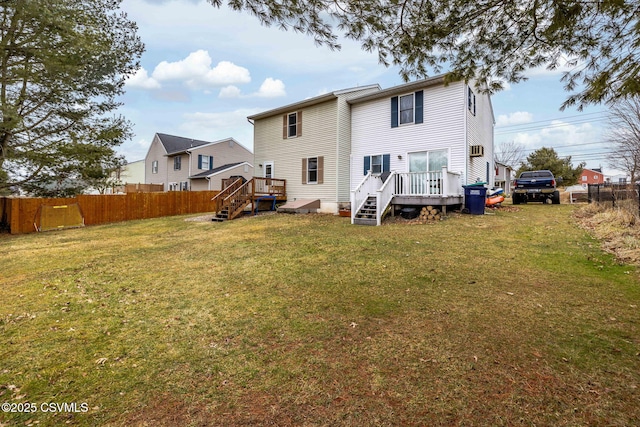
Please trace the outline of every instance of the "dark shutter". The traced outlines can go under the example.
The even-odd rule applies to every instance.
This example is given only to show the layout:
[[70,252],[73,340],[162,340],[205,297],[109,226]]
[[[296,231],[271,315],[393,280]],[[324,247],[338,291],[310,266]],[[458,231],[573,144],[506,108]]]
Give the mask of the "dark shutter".
[[298,137],[302,135],[302,111],[298,111],[297,113],[296,128],[296,136]]
[[285,114],[283,116],[283,139],[287,139],[288,135],[288,116],[289,115]]
[[320,155],[317,159],[317,184],[323,184],[323,180],[324,162],[324,157]]
[[209,156],[209,170],[212,170],[213,168],[213,156]]
[[421,123],[423,123],[423,91],[419,91],[415,92],[415,121],[414,121],[416,124]]
[[382,168],[382,172],[390,172],[390,154],[384,154],[383,157]]
[[371,160],[370,156],[365,156],[364,159],[364,175],[368,175],[367,174],[371,168]]
[[398,127],[398,110],[399,106],[398,103],[399,101],[397,96],[391,98],[391,127],[394,128],[394,127]]
[[202,169],[202,155],[198,155],[198,169]]
[[302,184],[307,184],[307,158],[303,158],[302,161]]

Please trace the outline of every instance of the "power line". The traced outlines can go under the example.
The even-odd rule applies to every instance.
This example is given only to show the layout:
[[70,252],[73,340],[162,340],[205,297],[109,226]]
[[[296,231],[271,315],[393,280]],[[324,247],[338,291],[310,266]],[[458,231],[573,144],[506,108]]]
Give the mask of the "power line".
[[596,118],[592,119],[585,119],[576,121],[572,121],[564,123],[553,123],[546,125],[533,126],[525,128],[516,129],[509,131],[495,132],[495,135],[503,135],[536,130],[547,129],[553,129],[565,127],[578,124],[591,123],[596,122],[600,122],[608,120],[607,118]]
[[555,120],[564,120],[577,117],[584,118],[585,116],[606,114],[604,118],[608,117],[607,113],[603,112],[593,112],[591,113],[586,113],[578,115],[568,116],[537,121],[530,122],[526,123],[516,124],[510,125],[496,126],[496,129],[501,129],[515,127],[523,126],[527,126],[538,123],[546,123]]

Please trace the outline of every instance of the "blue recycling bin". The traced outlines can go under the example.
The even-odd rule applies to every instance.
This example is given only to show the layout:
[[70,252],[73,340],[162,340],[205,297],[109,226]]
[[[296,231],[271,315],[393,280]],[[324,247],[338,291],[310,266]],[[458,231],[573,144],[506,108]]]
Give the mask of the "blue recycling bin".
[[477,215],[483,215],[486,201],[486,194],[487,188],[482,185],[477,184],[473,185],[469,185],[463,186],[465,193],[465,208],[470,214]]

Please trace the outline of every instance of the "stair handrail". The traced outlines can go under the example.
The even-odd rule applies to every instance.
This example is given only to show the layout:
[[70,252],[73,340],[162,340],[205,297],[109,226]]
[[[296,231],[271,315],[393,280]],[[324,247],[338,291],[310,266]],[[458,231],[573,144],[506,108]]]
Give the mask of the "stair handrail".
[[[253,179],[247,181],[238,188],[233,192],[226,197],[225,197],[223,201],[223,206],[227,200],[232,200],[238,197],[239,196],[243,196],[245,197],[252,194],[254,190],[248,191],[244,191],[247,190],[251,185],[252,187],[254,179],[252,178]],[[239,193],[241,194],[236,194]]]
[[220,212],[224,208],[223,203],[225,198],[230,194],[236,191],[240,187],[242,186],[242,178],[237,178],[236,180],[226,187],[212,198],[210,199],[214,203],[213,210],[215,213]]
[[396,171],[392,171],[386,180],[380,188],[376,192],[376,222],[378,226],[381,225],[382,217],[383,214],[391,202],[395,194],[396,184],[396,178],[397,174]]
[[368,172],[359,185],[355,189],[351,191],[351,223],[353,224],[358,212],[363,206],[369,195],[374,193],[379,187],[379,183],[376,181],[381,181],[377,175],[373,175],[371,171]]

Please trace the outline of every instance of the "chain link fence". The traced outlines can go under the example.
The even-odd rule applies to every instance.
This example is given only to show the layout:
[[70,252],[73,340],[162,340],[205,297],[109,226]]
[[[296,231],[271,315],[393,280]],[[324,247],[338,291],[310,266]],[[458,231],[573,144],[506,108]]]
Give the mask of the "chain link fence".
[[639,196],[640,184],[612,184],[607,183],[603,184],[588,184],[588,202],[601,204],[608,208],[622,209],[636,216],[640,216],[640,200]]

